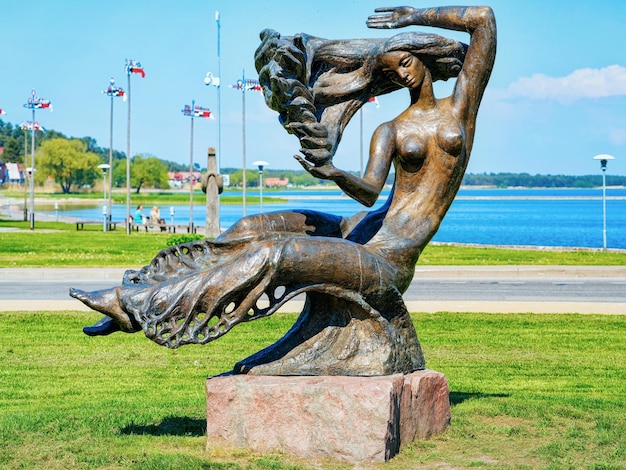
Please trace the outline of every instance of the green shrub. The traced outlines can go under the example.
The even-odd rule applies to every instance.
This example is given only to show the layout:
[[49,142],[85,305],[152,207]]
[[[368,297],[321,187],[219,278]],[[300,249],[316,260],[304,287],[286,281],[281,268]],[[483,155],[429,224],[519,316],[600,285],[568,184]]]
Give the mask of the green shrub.
[[176,234],[178,235],[173,235],[167,238],[166,242],[168,246],[173,246],[185,243],[199,240],[204,239],[204,236],[199,234]]

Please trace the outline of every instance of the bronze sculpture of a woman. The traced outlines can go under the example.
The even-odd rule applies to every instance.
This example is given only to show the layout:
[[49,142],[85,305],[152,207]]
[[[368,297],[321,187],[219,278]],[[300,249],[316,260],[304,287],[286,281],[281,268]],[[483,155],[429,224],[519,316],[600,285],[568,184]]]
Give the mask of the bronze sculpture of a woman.
[[[459,189],[472,149],[478,108],[493,66],[496,48],[495,18],[489,7],[444,7],[419,9],[402,7],[378,9],[366,22],[371,28],[395,28],[418,25],[469,32],[469,46],[433,34],[402,33],[385,40],[376,39],[331,41],[303,34],[284,38],[274,31],[264,30],[255,58],[267,105],[278,111],[282,125],[300,139],[303,157],[295,157],[313,176],[334,181],[347,195],[370,207],[377,199],[393,164],[396,172],[392,193],[382,208],[347,218],[311,211],[276,212],[244,218],[215,239],[184,244],[160,252],[149,265],[138,271],[126,271],[122,286],[96,292],[71,291],[71,295],[108,317],[87,334],[106,334],[118,330],[133,332],[142,330],[151,340],[169,347],[213,341],[238,323],[268,316],[294,296],[306,292],[306,304],[293,328],[278,342],[235,365],[234,372],[267,375],[381,375],[410,372],[426,367],[418,338],[401,296],[411,283],[417,259],[438,228]],[[400,89],[409,89],[410,106],[393,120],[379,126],[372,137],[369,159],[363,179],[335,167],[332,160],[344,128],[357,110],[372,97]],[[434,96],[433,81],[457,77],[451,96],[439,99]],[[268,299],[268,307],[258,302],[261,297]]]

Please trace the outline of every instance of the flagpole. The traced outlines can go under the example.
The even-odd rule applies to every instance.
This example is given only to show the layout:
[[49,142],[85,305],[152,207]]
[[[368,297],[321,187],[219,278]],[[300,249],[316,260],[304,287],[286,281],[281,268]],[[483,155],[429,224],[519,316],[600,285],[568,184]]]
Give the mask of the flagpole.
[[[27,161],[28,159],[28,128],[21,125],[24,130],[24,173],[28,165]],[[24,221],[28,221],[27,191],[27,186],[28,185],[24,184]]]
[[363,178],[363,146],[364,148],[363,139],[363,114],[362,109],[363,108],[359,109],[360,125],[360,177]]
[[242,72],[242,78],[234,85],[229,85],[232,87],[230,88],[241,89],[242,93],[242,167],[242,179],[243,189],[242,193],[243,211],[243,216],[246,216],[246,188],[247,184],[246,179],[246,117],[245,94],[246,89],[261,91],[261,89],[258,80],[250,79],[245,79],[245,68]]
[[31,96],[23,106],[28,109],[32,110],[31,144],[31,146],[30,189],[30,230],[34,230],[35,226],[34,201],[34,187],[35,165],[35,132],[36,130],[35,113],[36,108],[47,108],[52,110],[51,103],[47,100],[42,99],[36,96],[36,92],[33,88]]
[[190,185],[190,205],[189,224],[189,228],[188,233],[194,233],[193,214],[193,148],[194,126],[194,122],[195,100],[192,100],[191,110],[192,110],[191,116],[190,137],[190,162],[189,166],[190,170],[190,177],[189,181]]
[[[115,94],[111,93],[110,98],[110,128],[109,151],[109,167],[110,177],[109,175],[108,189],[107,210],[108,223],[105,224],[105,231],[108,231],[109,229],[112,218],[111,214],[112,210],[112,188],[113,160],[112,156],[113,136],[113,121],[114,95]],[[111,80],[111,85],[113,88],[114,82],[113,77]]]
[[245,94],[246,85],[245,76],[245,68],[242,72],[242,152],[242,163],[243,173],[242,180],[243,188],[242,192],[243,206],[243,216],[246,217],[246,125]]
[[115,80],[111,77],[109,87],[103,93],[110,96],[110,128],[109,151],[109,165],[110,175],[108,183],[108,197],[106,202],[107,206],[107,216],[108,220],[104,231],[110,230],[112,217],[112,185],[113,163],[113,123],[114,97],[119,96],[124,96],[123,89],[115,86]]
[[130,157],[131,127],[131,65],[127,62],[126,70],[127,76],[128,103],[127,112],[127,140],[126,163],[126,234],[131,235],[130,208]]
[[191,118],[190,137],[190,143],[189,182],[190,186],[189,195],[189,224],[188,233],[195,233],[193,221],[193,187],[194,177],[193,173],[194,169],[193,158],[194,124],[194,117],[207,118],[211,118],[212,116],[208,108],[195,105],[195,100],[192,100],[191,106],[185,105],[182,111],[183,115]]
[[130,170],[131,148],[131,97],[131,73],[140,73],[143,79],[145,77],[145,73],[140,62],[132,59],[126,59],[125,68],[127,76],[128,102],[127,131],[127,144],[126,167],[126,231],[127,235],[131,235],[131,231],[130,186]]
[[215,16],[217,27],[217,74],[219,80],[217,86],[217,102],[218,124],[218,138],[217,161],[217,169],[219,175],[221,168],[221,72],[220,49],[220,30],[221,26],[220,19],[220,15],[219,11],[216,11]]

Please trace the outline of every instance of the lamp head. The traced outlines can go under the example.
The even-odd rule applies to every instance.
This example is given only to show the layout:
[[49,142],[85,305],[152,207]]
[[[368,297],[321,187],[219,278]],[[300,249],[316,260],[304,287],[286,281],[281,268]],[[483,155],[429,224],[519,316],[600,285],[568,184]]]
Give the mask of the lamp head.
[[607,164],[609,160],[614,160],[615,158],[614,156],[607,154],[599,154],[593,157],[594,160],[599,160],[601,164],[601,168],[602,170],[606,170]]
[[252,163],[259,168],[259,172],[262,172],[264,167],[269,165],[269,163],[265,161],[259,160]]

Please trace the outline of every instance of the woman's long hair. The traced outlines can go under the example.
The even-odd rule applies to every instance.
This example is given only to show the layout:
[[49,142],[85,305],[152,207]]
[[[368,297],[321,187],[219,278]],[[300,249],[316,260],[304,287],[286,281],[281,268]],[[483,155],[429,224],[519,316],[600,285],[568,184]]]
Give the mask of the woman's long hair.
[[465,44],[434,34],[414,32],[401,33],[387,39],[328,40],[304,34],[282,38],[278,32],[265,29],[261,34],[261,44],[255,54],[255,63],[266,102],[270,108],[278,111],[280,121],[287,131],[296,135],[302,146],[301,150],[307,159],[316,165],[321,165],[332,159],[341,138],[343,130],[354,114],[373,97],[401,88],[386,77],[379,66],[381,56],[390,51],[407,51],[418,57],[430,71],[433,81],[459,76],[467,48]]

